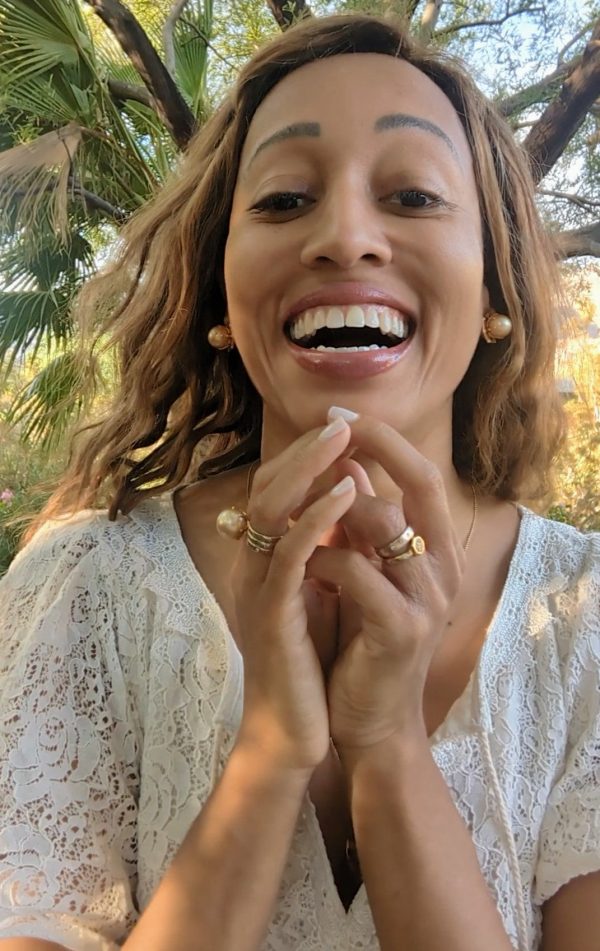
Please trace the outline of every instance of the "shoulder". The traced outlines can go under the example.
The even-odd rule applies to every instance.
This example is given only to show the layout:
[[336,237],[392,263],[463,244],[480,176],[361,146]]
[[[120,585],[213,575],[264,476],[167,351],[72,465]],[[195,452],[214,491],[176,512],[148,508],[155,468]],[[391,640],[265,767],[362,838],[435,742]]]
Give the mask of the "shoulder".
[[600,532],[584,533],[569,525],[557,522],[526,512],[524,516],[529,522],[526,528],[522,570],[528,577],[529,596],[528,627],[531,637],[541,651],[550,647],[558,663],[558,672],[568,699],[574,703],[577,692],[597,690],[600,671]]
[[540,566],[545,574],[560,573],[576,579],[590,571],[597,574],[600,570],[600,532],[586,533],[569,524],[558,522],[537,514],[526,508],[521,508],[522,515],[528,524],[529,546],[536,549],[541,559]]
[[114,581],[123,580],[122,567],[133,551],[137,552],[139,558],[152,560],[153,550],[158,547],[156,537],[170,528],[175,518],[170,497],[145,500],[127,516],[120,515],[112,522],[106,510],[84,510],[47,521],[17,555],[0,583],[5,592],[27,587],[31,591],[50,587],[56,591],[69,576],[90,574],[106,583],[112,577]]
[[570,525],[550,520],[522,508],[523,519],[522,542],[519,548],[519,568],[527,578],[533,596],[551,596],[556,602],[577,600],[582,605],[589,600],[586,591],[592,596],[600,584],[600,532],[585,533]]

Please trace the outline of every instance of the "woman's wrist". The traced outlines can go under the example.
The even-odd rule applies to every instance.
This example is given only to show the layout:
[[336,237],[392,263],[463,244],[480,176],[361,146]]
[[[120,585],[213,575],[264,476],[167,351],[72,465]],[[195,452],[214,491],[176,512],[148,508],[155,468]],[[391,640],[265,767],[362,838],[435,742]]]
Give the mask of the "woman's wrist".
[[262,746],[253,740],[246,737],[238,737],[230,757],[230,764],[234,763],[238,765],[243,775],[250,780],[254,779],[258,783],[263,782],[284,794],[288,792],[292,795],[303,795],[309,786],[315,767],[306,767],[292,764],[268,751]]

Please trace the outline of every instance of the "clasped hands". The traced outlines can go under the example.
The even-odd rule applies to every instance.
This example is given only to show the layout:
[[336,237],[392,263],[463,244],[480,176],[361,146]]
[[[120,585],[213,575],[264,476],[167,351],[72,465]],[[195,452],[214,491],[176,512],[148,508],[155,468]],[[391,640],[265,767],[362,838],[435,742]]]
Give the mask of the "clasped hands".
[[[240,546],[232,581],[244,660],[245,698],[240,737],[288,768],[313,770],[328,753],[330,735],[341,756],[365,756],[387,744],[426,736],[423,714],[423,695],[429,667],[463,574],[465,555],[454,531],[442,479],[437,469],[389,425],[364,415],[348,423],[332,409],[328,426],[305,434],[256,471],[248,507],[250,521],[261,533],[283,536],[269,557]],[[408,523],[427,541],[426,553],[400,561],[383,561],[375,552],[401,533]],[[401,505],[377,497],[364,468],[346,456],[352,448],[378,462],[398,487]],[[341,477],[333,489],[314,499],[314,481],[331,470]],[[326,678],[323,659],[328,653],[331,664]],[[329,534],[330,544],[320,544]]]

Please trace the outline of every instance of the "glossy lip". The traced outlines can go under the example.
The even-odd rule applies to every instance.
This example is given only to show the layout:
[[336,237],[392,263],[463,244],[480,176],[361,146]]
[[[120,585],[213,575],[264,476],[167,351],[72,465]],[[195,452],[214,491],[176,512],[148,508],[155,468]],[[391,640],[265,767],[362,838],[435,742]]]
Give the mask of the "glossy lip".
[[291,306],[285,317],[284,324],[288,324],[294,316],[308,309],[320,306],[326,306],[358,304],[379,304],[396,310],[411,320],[414,326],[415,320],[414,312],[401,301],[382,289],[372,285],[360,282],[339,282],[324,285],[302,297]]
[[302,368],[310,372],[341,380],[360,380],[380,374],[394,367],[404,357],[411,345],[414,338],[414,333],[394,347],[378,350],[350,353],[331,352],[307,349],[299,346],[286,337],[291,355]]

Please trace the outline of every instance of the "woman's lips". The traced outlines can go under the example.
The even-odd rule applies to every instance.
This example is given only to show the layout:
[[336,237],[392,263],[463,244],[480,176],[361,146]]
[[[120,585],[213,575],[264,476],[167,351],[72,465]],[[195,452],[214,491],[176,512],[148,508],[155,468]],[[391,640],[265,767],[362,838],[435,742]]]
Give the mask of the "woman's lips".
[[357,352],[344,352],[326,351],[301,347],[286,337],[286,341],[292,356],[301,367],[311,372],[339,379],[364,379],[384,372],[390,369],[400,361],[411,345],[413,334],[405,340],[393,347]]

